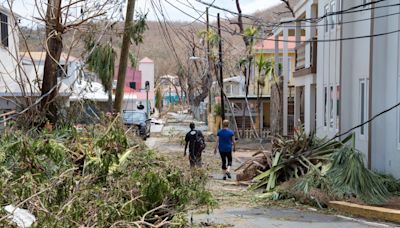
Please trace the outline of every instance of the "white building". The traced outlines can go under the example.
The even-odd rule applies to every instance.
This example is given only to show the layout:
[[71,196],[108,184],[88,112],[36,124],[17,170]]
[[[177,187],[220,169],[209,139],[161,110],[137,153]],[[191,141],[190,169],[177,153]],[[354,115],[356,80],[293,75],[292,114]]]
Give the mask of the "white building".
[[[359,125],[361,126],[352,131],[355,135],[355,147],[364,154],[366,165],[372,169],[391,174],[398,178],[400,177],[400,108],[396,108],[383,114],[376,118],[369,124],[360,125],[376,115],[398,104],[400,100],[400,36],[399,32],[400,24],[399,7],[392,6],[399,0],[388,0],[370,5],[369,1],[317,0],[306,0],[301,2],[295,7],[296,19],[309,18],[321,18],[316,27],[309,23],[301,24],[297,21],[295,34],[301,34],[303,29],[306,35],[305,58],[305,69],[313,58],[312,49],[313,42],[306,42],[317,34],[317,63],[315,80],[296,80],[303,81],[306,89],[308,84],[312,85],[316,81],[316,97],[311,93],[303,97],[304,101],[305,128],[316,132],[318,136],[330,138],[347,131]],[[312,99],[316,99],[316,117],[306,115],[308,109],[312,113]],[[347,10],[347,13],[335,13],[342,10]],[[316,121],[316,125],[313,129],[312,121]],[[285,33],[290,36],[290,29]],[[299,92],[296,87],[296,97]],[[302,86],[301,82],[295,86]]]
[[154,61],[147,57],[146,57],[141,60],[140,60],[138,65],[139,67],[139,71],[141,71],[141,88],[145,88],[145,82],[148,81],[150,85],[150,92],[153,93],[154,93],[155,83],[155,70]]
[[19,81],[21,81],[20,66],[18,62],[19,55],[18,54],[19,40],[17,31],[15,27],[16,19],[12,16],[11,12],[0,5],[0,98],[0,106],[4,107],[2,111],[15,109],[17,105],[15,100],[11,100],[6,97],[13,97],[12,90],[13,92],[14,88],[19,87]]
[[[378,35],[371,39],[367,39],[368,45],[370,45],[368,57],[372,63],[363,68],[368,68],[367,78],[362,80],[362,74],[358,83],[359,89],[365,82],[364,96],[359,95],[359,104],[363,96],[368,99],[365,105],[365,114],[367,118],[363,118],[364,120],[369,119],[381,112],[400,102],[400,55],[400,33],[399,35],[400,23],[399,6],[389,6],[400,3],[396,0],[387,0],[375,5],[376,9],[372,9],[365,17],[376,17],[372,22],[368,24],[372,34]],[[392,174],[398,178],[400,177],[400,107],[397,108],[382,115],[374,120],[370,126],[367,125],[365,133],[369,140],[367,145],[367,149],[370,167],[388,173]],[[364,112],[359,112],[359,118]],[[348,7],[345,3],[343,7]]]

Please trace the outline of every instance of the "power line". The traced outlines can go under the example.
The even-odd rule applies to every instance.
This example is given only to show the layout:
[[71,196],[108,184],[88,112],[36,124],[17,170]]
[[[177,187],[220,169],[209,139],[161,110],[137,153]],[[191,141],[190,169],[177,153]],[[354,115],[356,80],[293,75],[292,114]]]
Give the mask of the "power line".
[[[307,25],[303,24],[302,23],[301,28],[312,27],[320,27],[336,25],[340,25],[365,21],[370,21],[368,20],[383,18],[398,15],[400,14],[400,12],[396,12],[398,13],[393,13],[385,15],[378,16],[365,18],[366,19],[360,19],[348,21],[333,22],[323,23],[314,23],[310,25]],[[263,22],[260,23],[259,19],[258,21],[255,21],[255,23],[249,23],[243,22],[244,25],[248,25],[255,26],[253,25],[262,26]],[[183,4],[182,2],[178,0],[178,2],[187,7],[197,12],[201,12],[203,11],[196,9],[193,5],[191,6],[186,5],[188,4]],[[284,23],[278,26],[285,28],[286,27],[292,28],[295,26],[293,25],[288,25]],[[277,26],[277,22],[272,25],[270,24],[265,27],[270,27]],[[400,4],[392,4],[394,5],[384,6],[385,7],[390,7],[397,6]],[[196,18],[192,23],[196,21],[201,18]],[[368,7],[367,9],[364,9],[361,11],[370,10]],[[209,15],[216,18],[216,16],[211,14]],[[353,11],[349,13],[353,13],[356,11]],[[373,9],[378,8],[377,6]],[[262,19],[261,17],[260,20]]]
[[[370,38],[388,35],[400,32],[400,30],[397,30],[393,31],[384,33],[376,34],[361,36],[350,37],[334,39],[323,39],[313,40],[303,41],[307,43],[316,42],[334,42],[350,40],[361,39]],[[292,40],[276,39],[272,38],[268,38],[256,36],[255,35],[254,39],[259,40],[275,41],[279,42],[296,43],[296,41]],[[165,0],[165,1],[176,9],[188,16],[194,18],[194,17],[182,10],[177,7],[171,3],[167,0]],[[224,31],[231,34],[232,35],[244,36],[245,35],[235,32],[233,33],[229,31],[225,30],[222,31]],[[216,28],[216,26],[210,25],[211,27]],[[199,21],[199,22],[204,23],[206,23],[200,20]],[[379,0],[382,1],[387,1],[385,0]],[[396,5],[400,5],[400,4],[396,4]]]
[[[395,6],[399,5],[400,4],[396,4],[385,6],[376,6],[369,8],[366,6],[370,6],[381,2],[388,1],[386,0],[375,0],[377,1],[373,1],[354,6],[350,8],[345,10],[341,10],[333,12],[329,12],[319,17],[311,18],[307,18],[288,20],[281,22],[278,23],[264,22],[264,19],[250,15],[242,14],[240,14],[242,17],[252,20],[260,22],[260,21],[264,23],[264,25],[271,27],[274,27],[279,26],[283,24],[287,24],[297,22],[317,22],[327,17],[342,14],[359,12],[372,10],[370,9],[373,8],[375,9],[379,8],[383,8]],[[204,5],[223,11],[227,12],[234,15],[239,15],[239,14],[238,12],[232,11],[214,4],[212,5],[208,3],[201,0],[195,0],[198,2]],[[358,9],[361,8],[363,9]]]

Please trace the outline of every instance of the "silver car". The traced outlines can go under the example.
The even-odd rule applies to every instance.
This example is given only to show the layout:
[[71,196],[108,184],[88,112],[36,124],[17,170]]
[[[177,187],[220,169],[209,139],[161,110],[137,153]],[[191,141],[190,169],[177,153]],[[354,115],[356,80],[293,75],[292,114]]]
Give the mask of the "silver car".
[[148,116],[146,112],[142,111],[124,111],[123,114],[123,122],[126,126],[131,127],[136,135],[142,137],[144,140],[150,137],[151,120]]

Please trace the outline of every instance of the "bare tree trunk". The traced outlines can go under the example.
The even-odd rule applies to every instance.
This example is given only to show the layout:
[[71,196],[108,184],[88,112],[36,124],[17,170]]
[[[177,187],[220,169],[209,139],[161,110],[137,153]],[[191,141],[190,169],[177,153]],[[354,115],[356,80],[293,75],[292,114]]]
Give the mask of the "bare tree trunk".
[[130,31],[132,27],[133,21],[133,17],[135,6],[135,4],[136,0],[128,0],[127,10],[125,22],[124,32],[121,50],[120,60],[118,72],[117,86],[116,91],[114,107],[116,112],[120,112],[122,109],[122,104],[124,93],[124,88],[127,64],[129,51],[130,41]]
[[56,97],[58,92],[57,83],[57,70],[59,66],[59,62],[63,46],[62,37],[63,27],[60,23],[61,17],[61,0],[48,0],[46,19],[47,52],[45,60],[44,71],[42,86],[42,96],[45,96],[41,102],[42,109],[47,111],[47,117],[51,123],[55,123],[57,120],[57,107],[54,101]]
[[283,131],[283,120],[282,116],[283,104],[282,99],[281,92],[283,88],[283,82],[281,77],[279,77],[277,82],[273,82],[271,86],[271,98],[270,111],[271,115],[270,116],[271,134],[274,136],[278,135],[282,135]]
[[113,94],[112,90],[113,92],[112,80],[109,81],[109,86],[108,86],[109,88],[107,94],[108,92],[108,111],[112,113],[113,109],[113,100],[112,96]]

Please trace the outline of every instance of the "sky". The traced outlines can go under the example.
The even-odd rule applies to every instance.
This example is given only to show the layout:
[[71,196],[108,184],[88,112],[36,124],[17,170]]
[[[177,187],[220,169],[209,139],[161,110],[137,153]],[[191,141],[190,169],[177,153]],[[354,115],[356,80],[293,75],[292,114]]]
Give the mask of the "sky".
[[[199,18],[205,10],[206,6],[194,0],[154,0],[159,7],[160,3],[168,20],[179,21],[192,22],[195,18]],[[21,23],[26,26],[33,25],[32,20],[34,16],[37,18],[38,14],[35,10],[35,0],[14,0],[13,10],[17,13],[22,16]],[[250,14],[259,10],[263,10],[272,6],[279,4],[280,0],[241,0],[241,7],[244,14]],[[137,0],[136,7],[136,11],[148,12],[148,20],[158,20],[153,10],[150,0]],[[236,12],[235,0],[203,0],[204,2],[211,3],[213,2],[217,6],[231,10]],[[233,15],[216,9],[210,8],[210,20],[215,20],[215,16],[219,12],[222,18],[231,17]],[[7,7],[7,3],[3,0],[3,6]],[[123,13],[125,13],[126,9],[123,9]],[[192,9],[193,6],[197,11]],[[202,21],[205,17],[203,14]],[[45,8],[41,11],[44,12]],[[46,7],[44,5],[40,7]],[[65,2],[69,1],[64,0]]]

